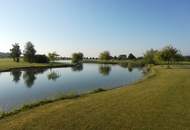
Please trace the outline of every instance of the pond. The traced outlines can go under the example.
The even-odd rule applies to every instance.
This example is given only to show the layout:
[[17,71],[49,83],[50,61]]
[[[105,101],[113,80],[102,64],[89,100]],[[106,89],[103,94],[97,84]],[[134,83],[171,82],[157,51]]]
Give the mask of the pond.
[[110,89],[133,83],[133,82],[142,78],[143,76],[142,69],[138,68],[129,69],[116,65],[91,64],[82,64],[84,65],[79,65],[75,67],[69,68],[42,69],[36,69],[16,70],[9,72],[4,72],[0,73],[0,107],[1,111],[10,111],[19,107],[24,104],[30,104],[30,103],[55,97],[59,95],[79,94],[91,92],[100,88],[106,89]]

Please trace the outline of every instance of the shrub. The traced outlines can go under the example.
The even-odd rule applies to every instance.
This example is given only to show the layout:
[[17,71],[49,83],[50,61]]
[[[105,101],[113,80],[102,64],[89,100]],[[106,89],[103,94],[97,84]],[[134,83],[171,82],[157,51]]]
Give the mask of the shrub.
[[49,61],[48,57],[45,55],[35,55],[34,61],[36,62],[34,63],[48,63]]

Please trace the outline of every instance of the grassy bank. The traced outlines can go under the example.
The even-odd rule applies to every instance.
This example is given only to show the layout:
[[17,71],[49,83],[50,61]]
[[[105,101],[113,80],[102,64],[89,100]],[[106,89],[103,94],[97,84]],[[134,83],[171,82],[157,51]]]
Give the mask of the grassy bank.
[[40,130],[44,129],[49,130],[61,129],[68,130],[78,130],[91,129],[95,130],[116,129],[139,129],[143,130],[152,129],[190,129],[189,119],[190,121],[190,79],[189,81],[190,73],[190,69],[184,68],[165,69],[160,67],[156,69],[156,75],[141,82],[134,84],[129,87],[126,87],[89,95],[76,98],[76,99],[61,100],[18,113],[18,114],[11,116],[5,118],[0,120],[0,129],[6,130],[10,130],[15,129],[20,130],[24,129],[29,130],[35,129],[36,130]]
[[83,60],[83,63],[89,63],[104,64],[118,64],[124,66],[128,66],[126,65],[131,64],[129,65],[133,67],[144,66],[145,65],[143,61],[144,60],[94,60],[90,59],[92,60],[85,60],[87,59]]
[[50,63],[46,64],[32,63],[28,63],[21,60],[19,63],[11,61],[13,60],[11,59],[0,59],[0,72],[5,71],[9,71],[14,69],[18,69],[33,68],[48,68],[52,67],[50,68],[57,67],[69,67],[73,66],[73,64],[67,63]]

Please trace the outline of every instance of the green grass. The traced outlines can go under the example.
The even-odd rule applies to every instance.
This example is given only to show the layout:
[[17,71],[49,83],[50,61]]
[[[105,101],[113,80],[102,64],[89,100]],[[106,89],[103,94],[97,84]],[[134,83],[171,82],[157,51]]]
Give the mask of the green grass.
[[0,120],[0,129],[5,130],[64,130],[86,130],[84,129],[93,130],[125,130],[129,129],[146,130],[161,130],[166,129],[168,130],[173,129],[186,130],[190,129],[190,82],[189,78],[190,76],[190,69],[184,68],[186,69],[181,68],[165,69],[161,67],[156,67],[155,72],[157,74],[145,80],[129,86],[102,92],[79,97],[74,99],[61,100],[27,110],[11,116],[6,117]]
[[144,66],[145,64],[143,60],[95,60],[91,59],[89,60],[85,59],[84,58],[83,63],[89,63],[104,64],[119,64],[119,65],[127,67],[129,63],[131,66],[132,64],[132,67]]
[[72,64],[66,63],[50,63],[46,64],[32,63],[28,63],[21,60],[19,63],[11,61],[13,60],[11,59],[0,59],[0,71],[9,71],[13,69],[26,68],[42,68],[57,67],[66,67],[73,66]]

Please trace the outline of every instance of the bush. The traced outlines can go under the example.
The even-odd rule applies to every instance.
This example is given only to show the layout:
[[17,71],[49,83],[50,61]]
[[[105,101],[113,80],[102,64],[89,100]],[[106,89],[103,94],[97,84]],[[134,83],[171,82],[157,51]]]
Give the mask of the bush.
[[45,55],[35,55],[34,61],[36,62],[34,63],[48,63],[49,61],[48,57]]
[[102,60],[110,60],[111,58],[109,51],[105,51],[101,53],[100,52],[99,59]]
[[83,59],[84,55],[83,57],[83,53],[79,52],[80,53],[73,53],[72,56],[72,62],[75,63],[80,63]]

